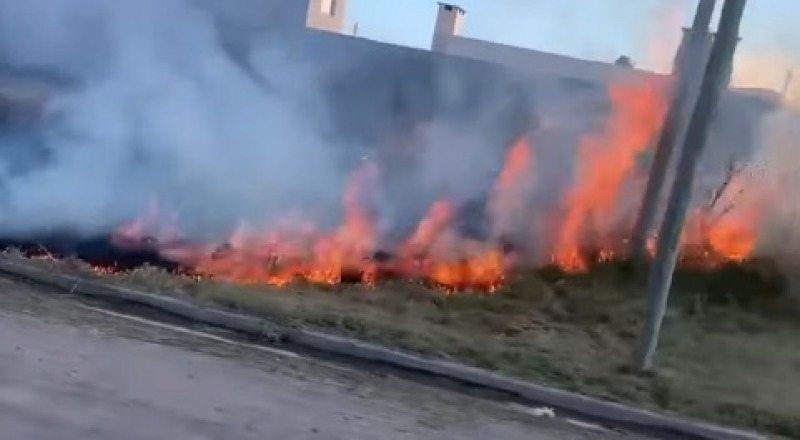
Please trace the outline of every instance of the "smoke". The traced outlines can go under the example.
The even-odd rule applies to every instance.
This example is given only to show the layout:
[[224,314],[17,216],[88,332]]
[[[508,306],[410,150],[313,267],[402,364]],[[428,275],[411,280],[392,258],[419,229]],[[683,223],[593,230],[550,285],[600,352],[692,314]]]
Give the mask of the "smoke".
[[762,220],[759,225],[759,247],[762,254],[778,258],[784,261],[796,262],[799,256],[800,236],[797,232],[800,228],[800,204],[794,194],[800,190],[800,172],[796,165],[800,159],[800,153],[797,148],[797,140],[800,135],[800,115],[797,110],[787,106],[779,109],[764,118],[760,126],[757,150],[753,157],[746,183],[737,207],[742,211],[761,209]]
[[660,0],[655,3],[648,15],[648,19],[642,22],[648,28],[639,30],[641,34],[646,36],[647,47],[645,48],[643,64],[647,68],[657,72],[669,73],[672,69],[676,51],[680,43],[682,35],[682,26],[688,10],[691,3],[687,0]]
[[[68,230],[86,236],[108,233],[145,212],[150,200],[157,199],[164,217],[174,217],[186,238],[222,239],[241,221],[256,229],[275,222],[296,208],[322,226],[338,223],[340,199],[352,168],[340,165],[351,151],[375,151],[382,170],[381,229],[410,229],[437,199],[446,199],[462,206],[489,195],[507,149],[519,138],[528,136],[534,156],[536,202],[549,212],[563,201],[563,193],[574,186],[575,148],[585,133],[601,133],[610,110],[605,85],[559,78],[533,78],[488,64],[440,58],[420,52],[341,37],[284,35],[280,32],[259,32],[258,24],[247,24],[245,34],[224,34],[221,23],[234,28],[241,18],[258,15],[208,0],[203,5],[185,0],[0,0],[0,61],[13,67],[46,69],[76,79],[77,86],[54,94],[41,125],[26,137],[42,157],[33,165],[22,170],[18,142],[0,141],[0,236]],[[230,51],[245,38],[246,50]],[[266,12],[283,16],[280,8],[271,6]],[[267,25],[281,22],[273,16],[265,17]],[[281,3],[306,6],[294,0]],[[303,45],[303,53],[292,52]]]
[[[0,0],[0,61],[9,67],[42,70],[71,78],[76,86],[53,93],[41,124],[23,135],[40,157],[22,168],[19,142],[0,138],[0,235],[35,235],[52,231],[69,231],[82,236],[105,234],[144,214],[151,201],[158,201],[159,216],[175,221],[186,238],[223,239],[240,221],[255,229],[271,224],[295,210],[324,227],[339,222],[342,193],[353,166],[341,166],[351,152],[392,150],[380,136],[407,138],[382,161],[382,174],[396,175],[379,205],[387,228],[416,222],[434,200],[447,197],[460,204],[485,196],[502,165],[504,150],[534,125],[533,100],[543,112],[557,103],[564,112],[566,91],[546,83],[536,97],[529,80],[490,66],[442,59],[417,51],[302,31],[302,22],[281,23],[297,15],[288,5],[304,8],[303,2],[259,2],[259,10],[251,0],[236,2],[176,0],[29,0]],[[392,154],[414,156],[405,173],[398,172]],[[578,99],[570,112],[575,124],[581,106]],[[383,131],[376,136],[347,136],[375,131]],[[266,13],[262,24],[251,17]]]
[[776,51],[761,53],[742,53],[737,58],[733,81],[734,85],[738,87],[766,89],[781,93],[787,104],[795,108],[800,108],[800,87],[795,75],[800,75],[800,62],[797,57],[787,51]]
[[0,231],[6,234],[65,228],[84,235],[106,232],[141,213],[148,200],[154,197],[207,231],[244,219],[265,219],[288,203],[335,203],[343,177],[333,164],[331,149],[319,134],[324,122],[320,92],[315,86],[312,66],[289,60],[276,42],[261,41],[252,62],[261,78],[273,86],[272,92],[246,72],[223,50],[212,14],[184,0],[30,0],[23,2],[4,0],[0,2],[0,54],[5,63],[17,67],[35,67],[55,71],[76,78],[81,86],[53,97],[37,139],[47,158],[37,169],[20,175],[11,172],[14,164],[7,161],[0,173],[2,185]]

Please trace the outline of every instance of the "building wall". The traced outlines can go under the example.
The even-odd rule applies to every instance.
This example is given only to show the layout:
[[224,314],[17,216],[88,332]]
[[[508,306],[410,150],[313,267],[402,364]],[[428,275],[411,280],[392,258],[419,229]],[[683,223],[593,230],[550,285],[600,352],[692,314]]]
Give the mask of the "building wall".
[[[442,45],[438,51],[421,50],[353,37],[306,29],[285,33],[284,46],[297,58],[305,59],[314,66],[324,87],[331,116],[330,135],[347,141],[354,149],[362,152],[403,136],[432,121],[444,121],[466,134],[472,132],[477,142],[484,142],[495,150],[504,148],[519,133],[535,130],[542,116],[560,107],[570,108],[562,117],[570,123],[573,131],[589,129],[608,113],[605,89],[614,81],[668,81],[667,76],[620,66],[467,38],[457,35],[461,23],[445,19],[447,29],[441,29]],[[749,139],[761,115],[767,112],[765,107],[750,100],[730,98],[720,110],[717,131],[734,121],[741,136],[713,136],[729,145],[721,147],[709,146],[711,152],[722,148],[743,151],[752,143]],[[575,117],[574,102],[592,108]],[[290,1],[298,8],[309,11],[305,1]],[[296,16],[299,12],[283,9],[283,13]],[[244,2],[269,0],[214,0]],[[265,32],[277,32],[264,23]],[[286,0],[272,0],[285,6]]]
[[439,48],[439,52],[450,55],[479,60],[497,64],[511,68],[520,70],[533,75],[566,77],[608,84],[614,81],[645,80],[652,81],[662,81],[664,77],[653,73],[608,63],[579,59],[561,55],[516,47],[480,40],[458,36],[449,36]]
[[[457,26],[453,25],[453,8],[445,9],[447,5],[439,4],[439,13],[431,48],[435,52],[448,55],[487,62],[525,73],[535,82],[545,78],[572,79],[594,84],[603,88],[614,82],[644,81],[667,85],[672,76],[620,66],[610,62],[601,62],[577,58],[464,37],[461,33],[467,13],[459,9]],[[776,109],[780,102],[771,96],[738,90],[730,90],[722,97],[702,163],[704,180],[714,185],[722,178],[731,159],[746,160],[758,145],[758,128],[763,117]],[[708,59],[713,43],[713,34],[709,33],[703,36],[701,50],[697,55]],[[693,72],[695,80],[690,85],[696,94],[699,89],[704,68],[698,63],[699,69]],[[689,38],[688,29],[684,29],[683,39],[675,60],[676,64],[682,62],[684,57],[683,51]],[[691,109],[687,108],[684,118],[688,119],[691,115]]]
[[462,133],[475,132],[476,137],[500,148],[512,137],[530,129],[536,122],[538,85],[524,76],[489,63],[438,54],[428,51],[380,43],[353,37],[310,32],[292,50],[295,55],[314,63],[318,83],[322,87],[331,118],[330,131],[331,135],[368,149],[409,132],[422,125],[434,122],[449,125]]

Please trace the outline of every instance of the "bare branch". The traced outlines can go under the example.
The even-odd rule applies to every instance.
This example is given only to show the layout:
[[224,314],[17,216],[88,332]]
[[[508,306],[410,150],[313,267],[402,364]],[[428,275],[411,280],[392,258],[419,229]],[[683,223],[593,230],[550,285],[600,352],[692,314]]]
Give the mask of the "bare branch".
[[[725,177],[719,186],[712,192],[712,196],[707,206],[707,211],[713,210],[725,194],[733,180],[738,176],[747,168],[749,164],[745,163],[737,165],[735,158],[731,156],[726,173]],[[738,197],[741,193],[741,191],[733,196]],[[726,212],[730,210],[726,208]]]

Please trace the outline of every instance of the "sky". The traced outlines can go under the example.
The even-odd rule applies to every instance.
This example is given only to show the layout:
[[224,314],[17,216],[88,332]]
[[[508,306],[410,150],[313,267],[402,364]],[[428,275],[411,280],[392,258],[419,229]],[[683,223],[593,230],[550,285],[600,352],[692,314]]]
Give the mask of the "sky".
[[[630,55],[640,67],[663,71],[671,58],[680,36],[679,27],[690,23],[698,0],[453,0],[467,11],[464,36],[585,58],[612,61],[622,54]],[[796,29],[796,17],[800,16],[800,0],[749,0],[742,28],[742,42],[739,49],[736,81],[745,85],[781,87],[788,68],[800,67],[800,29]],[[438,6],[435,0],[349,0],[349,24],[358,23],[359,36],[409,46],[429,48]],[[800,84],[800,70],[797,75]]]

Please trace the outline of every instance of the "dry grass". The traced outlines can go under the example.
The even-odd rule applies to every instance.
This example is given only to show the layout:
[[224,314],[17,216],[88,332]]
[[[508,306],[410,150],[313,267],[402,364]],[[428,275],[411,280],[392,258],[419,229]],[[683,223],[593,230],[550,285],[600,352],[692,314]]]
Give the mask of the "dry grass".
[[[565,276],[551,269],[516,277],[497,295],[443,295],[421,286],[396,281],[372,291],[355,285],[326,289],[303,285],[286,288],[246,287],[208,281],[193,281],[150,268],[103,277],[106,281],[150,291],[189,296],[198,301],[265,316],[285,324],[326,330],[435,357],[454,360],[590,395],[800,439],[800,323],[790,285],[768,265],[755,263],[746,268],[728,267],[713,274],[682,272],[676,284],[677,291],[664,328],[657,374],[644,375],[633,372],[629,366],[644,312],[641,286],[632,280],[625,265],[610,264],[584,276]],[[66,261],[31,261],[57,270],[96,275],[83,264]]]

